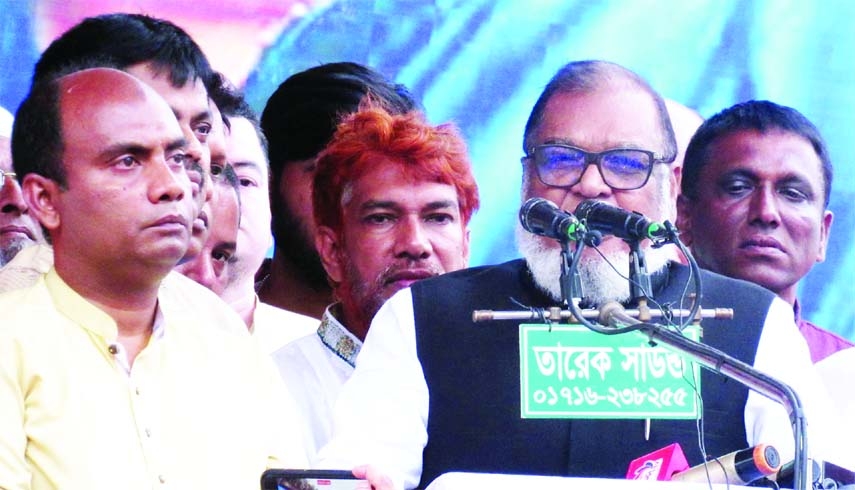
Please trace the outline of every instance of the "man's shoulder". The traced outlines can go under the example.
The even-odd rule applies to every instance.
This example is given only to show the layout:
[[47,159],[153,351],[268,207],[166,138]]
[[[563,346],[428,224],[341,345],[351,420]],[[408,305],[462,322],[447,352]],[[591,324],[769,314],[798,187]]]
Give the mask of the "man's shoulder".
[[159,302],[168,321],[172,318],[182,323],[184,328],[188,329],[195,325],[208,331],[213,330],[249,338],[249,331],[240,317],[229,305],[211,291],[192,280],[174,271],[168,274],[162,281],[158,295]]
[[[736,300],[740,303],[746,301],[761,301],[768,306],[776,296],[770,291],[753,283],[719,274],[705,269],[700,269],[700,278],[702,286],[702,293],[705,298],[720,298],[729,302]],[[689,267],[681,264],[671,263],[669,271],[672,278],[677,277],[681,287],[691,274]],[[705,305],[705,307],[715,307],[715,305]],[[725,303],[722,307],[728,307]]]
[[326,348],[316,333],[312,333],[293,340],[272,353],[272,357],[274,361],[281,370],[286,367],[292,367],[324,361]]
[[504,263],[472,267],[463,269],[420,281],[413,284],[412,289],[445,289],[454,284],[464,284],[468,283],[480,285],[496,281],[518,280],[521,274],[527,274],[527,268],[524,259],[515,259]]
[[43,321],[46,316],[55,310],[50,294],[46,286],[42,275],[37,278],[34,283],[22,288],[17,288],[13,290],[0,293],[0,315],[2,319],[0,323],[0,330],[9,331],[22,328],[26,331],[39,330],[52,323]]
[[266,303],[259,300],[256,305],[254,316],[254,325],[269,324],[281,325],[283,323],[299,329],[307,333],[306,329],[315,330],[320,320]]
[[835,333],[820,327],[802,318],[797,318],[797,326],[801,334],[805,339],[811,352],[811,358],[815,364],[834,354],[843,350],[849,350],[855,346],[850,340],[846,339]]
[[326,385],[337,380],[343,383],[353,371],[353,367],[340,357],[323,343],[317,334],[310,334],[289,343],[272,354],[272,358],[282,377],[287,382],[289,387],[293,389],[295,385],[301,386],[302,391],[312,391],[317,390],[306,385]]
[[283,347],[295,342],[306,336],[312,335],[317,328],[320,320],[265,303],[258,300],[253,317],[253,325],[252,334],[264,350],[270,353],[274,353]]

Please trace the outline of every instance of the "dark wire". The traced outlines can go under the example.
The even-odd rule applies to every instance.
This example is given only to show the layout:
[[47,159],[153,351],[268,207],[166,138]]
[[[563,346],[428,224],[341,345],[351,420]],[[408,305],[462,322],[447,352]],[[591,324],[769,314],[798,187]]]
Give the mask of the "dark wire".
[[667,326],[673,326],[681,330],[686,327],[675,325],[672,320],[673,316],[669,307],[666,305],[660,303],[653,298],[651,291],[646,291],[642,285],[631,279],[633,278],[624,276],[606,256],[602,252],[598,247],[594,247],[594,249],[611,269],[622,278],[626,280],[631,284],[637,286],[643,293],[648,302],[649,305],[659,310],[662,314],[662,318]]
[[[590,330],[607,335],[615,335],[629,332],[637,330],[637,326],[630,326],[614,328],[610,327],[605,327],[599,324],[590,322],[585,318],[578,306],[571,298],[563,298],[567,303],[569,309],[578,322]],[[573,254],[570,266],[568,271],[562,271],[566,274],[574,274],[578,269],[578,265],[583,251],[585,247],[585,240],[581,240],[577,242],[576,249]]]
[[666,220],[664,223],[668,236],[667,240],[675,244],[679,249],[689,264],[690,272],[689,280],[686,285],[680,300],[680,309],[682,309],[687,294],[686,292],[689,284],[694,282],[695,290],[695,299],[692,305],[689,316],[681,322],[679,327],[681,331],[687,327],[695,318],[700,307],[703,295],[702,284],[699,267],[693,256],[679,238],[679,232],[671,222]]
[[[688,378],[684,376],[684,380],[692,388],[694,396],[697,400],[699,409],[698,416],[696,420],[696,427],[698,439],[698,447],[705,460],[705,471],[709,488],[712,489],[712,484],[708,469],[706,466],[707,453],[705,443],[705,428],[704,407],[704,402],[700,391],[696,383],[699,383],[701,374],[700,369],[698,369],[698,379],[693,376]],[[694,376],[695,371],[695,363],[690,361],[690,368],[688,372]]]

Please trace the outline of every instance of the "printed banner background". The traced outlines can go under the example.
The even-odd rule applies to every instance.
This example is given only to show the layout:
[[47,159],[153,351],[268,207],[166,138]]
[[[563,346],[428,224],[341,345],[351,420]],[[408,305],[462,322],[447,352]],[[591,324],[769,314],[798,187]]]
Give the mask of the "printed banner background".
[[323,62],[349,60],[366,64],[407,85],[422,101],[432,122],[456,121],[467,138],[482,196],[482,208],[472,222],[472,265],[499,262],[516,256],[512,230],[518,207],[522,128],[538,93],[558,67],[573,59],[607,59],[623,64],[644,76],[664,95],[696,109],[706,117],[731,104],[748,99],[767,99],[797,108],[815,122],[828,141],[836,172],[830,206],[835,215],[827,262],[817,265],[801,286],[805,318],[855,340],[855,251],[851,244],[855,236],[855,167],[850,156],[855,134],[855,28],[855,3],[844,0],[817,2],[782,0],[411,0],[275,1],[255,0],[224,2],[0,0],[0,104],[14,111],[26,93],[34,61],[50,40],[84,17],[112,11],[140,12],[170,19],[196,37],[215,67],[245,89],[253,106],[260,111],[268,96],[286,76]]

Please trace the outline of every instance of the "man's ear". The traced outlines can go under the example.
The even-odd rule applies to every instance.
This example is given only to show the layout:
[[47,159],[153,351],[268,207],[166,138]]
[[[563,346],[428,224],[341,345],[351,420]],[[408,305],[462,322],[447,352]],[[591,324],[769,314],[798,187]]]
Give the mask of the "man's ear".
[[681,194],[677,198],[677,218],[676,225],[680,233],[680,240],[688,247],[690,247],[692,243],[692,211],[693,201]]
[[670,204],[668,212],[668,216],[663,218],[671,220],[676,223],[678,213],[677,208],[677,199],[680,194],[682,175],[682,165],[668,165],[669,169],[668,176],[670,185],[671,185],[669,194]]
[[29,212],[39,221],[44,228],[50,231],[56,230],[61,225],[61,217],[57,205],[61,191],[59,185],[53,180],[37,174],[29,173],[24,178],[22,185],[22,194],[29,208]]
[[463,228],[463,259],[464,267],[469,267],[469,228]]
[[331,228],[324,226],[318,226],[315,239],[315,245],[321,259],[322,264],[330,280],[334,283],[339,284],[343,281],[346,261],[343,245],[338,236]]
[[820,231],[820,240],[818,253],[816,258],[816,262],[824,262],[826,255],[826,251],[831,227],[833,220],[833,215],[832,211],[824,210]]
[[672,195],[675,199],[680,193],[682,178],[682,165],[671,165],[672,169],[670,175],[672,186]]

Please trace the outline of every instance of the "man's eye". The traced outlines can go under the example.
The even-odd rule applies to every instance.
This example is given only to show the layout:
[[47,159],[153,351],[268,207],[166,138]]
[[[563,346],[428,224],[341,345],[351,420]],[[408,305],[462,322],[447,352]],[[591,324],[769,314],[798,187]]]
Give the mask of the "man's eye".
[[239,180],[240,186],[245,187],[254,187],[258,185],[251,179],[247,178],[246,178],[240,178]]
[[722,184],[722,189],[726,192],[730,194],[739,194],[743,193],[751,188],[749,184],[743,181],[730,181]]
[[434,214],[430,215],[426,218],[427,221],[439,224],[445,224],[454,222],[454,217],[449,214],[442,213],[438,214]]
[[213,251],[211,254],[213,260],[225,264],[231,262],[232,254],[226,251]]
[[779,193],[789,200],[793,202],[800,202],[807,201],[809,198],[808,194],[799,189],[791,187],[786,187],[779,190]]
[[138,164],[138,162],[135,157],[128,155],[129,156],[124,156],[119,159],[116,163],[117,166],[126,167],[132,167]]
[[178,165],[185,166],[188,162],[188,156],[183,153],[176,153],[178,154],[170,155],[169,159],[173,164]]
[[207,123],[197,125],[194,129],[194,133],[196,134],[197,138],[200,142],[205,142],[212,129],[211,125]]
[[394,220],[393,216],[386,214],[374,214],[363,217],[363,221],[369,224],[377,225],[381,225],[390,223]]

